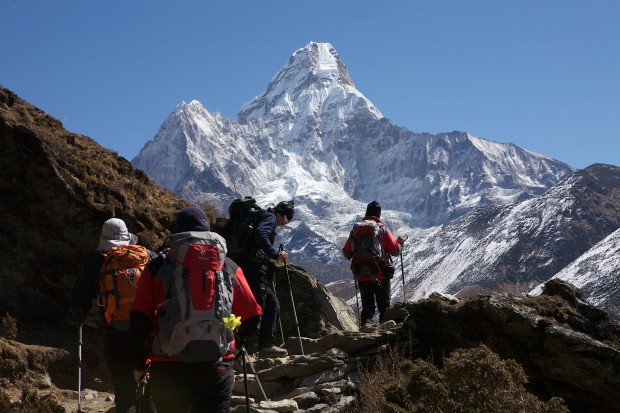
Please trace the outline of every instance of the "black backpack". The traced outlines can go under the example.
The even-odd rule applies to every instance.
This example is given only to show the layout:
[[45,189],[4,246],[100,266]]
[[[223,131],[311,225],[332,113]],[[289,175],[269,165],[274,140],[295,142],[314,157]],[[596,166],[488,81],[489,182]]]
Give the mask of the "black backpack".
[[228,253],[235,257],[244,256],[249,254],[252,248],[252,240],[256,226],[263,210],[258,206],[254,198],[247,196],[233,201],[229,207],[229,219],[225,225],[223,232],[227,245]]

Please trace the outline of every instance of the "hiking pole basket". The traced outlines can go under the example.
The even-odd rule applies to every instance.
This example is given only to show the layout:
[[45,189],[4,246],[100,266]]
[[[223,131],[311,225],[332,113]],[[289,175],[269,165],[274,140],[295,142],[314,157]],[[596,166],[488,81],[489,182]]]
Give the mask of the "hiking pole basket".
[[[301,353],[303,355],[305,355],[299,327],[295,304],[292,291],[292,287],[289,274],[288,265],[285,261],[285,268],[288,281],[289,287],[290,296],[293,310],[294,318],[300,345]],[[284,251],[284,244],[280,244],[280,251]]]

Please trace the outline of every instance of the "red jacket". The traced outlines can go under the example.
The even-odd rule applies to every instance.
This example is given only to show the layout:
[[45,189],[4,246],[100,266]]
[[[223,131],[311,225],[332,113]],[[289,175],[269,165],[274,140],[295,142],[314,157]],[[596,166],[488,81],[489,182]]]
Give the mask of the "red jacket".
[[[377,222],[380,228],[378,235],[382,250],[383,258],[386,266],[393,266],[391,257],[400,254],[400,245],[396,239],[384,223],[379,218],[372,216],[365,216],[362,220],[371,220]],[[354,237],[354,229],[350,233],[345,245],[342,250],[344,256],[348,259],[353,258],[352,241]],[[356,274],[357,281],[370,281],[374,279],[384,279],[382,271],[380,271],[376,276],[360,276]]]
[[[162,256],[158,256],[146,269],[141,278],[131,314],[132,355],[134,366],[137,370],[142,370],[147,356],[156,361],[171,361],[175,359],[149,354],[151,348],[147,348],[151,338],[157,334],[158,323],[156,317],[156,306],[164,301],[164,290],[161,277],[154,279],[153,274],[162,262],[157,263],[156,261],[166,259]],[[235,275],[236,280],[233,284],[233,298],[232,311],[235,316],[240,316],[242,324],[238,329],[242,331],[255,321],[262,311],[254,297],[243,273],[241,267],[237,267]],[[223,359],[234,359],[234,354],[230,353]],[[252,320],[244,325],[245,321]],[[235,349],[233,341],[232,348]]]

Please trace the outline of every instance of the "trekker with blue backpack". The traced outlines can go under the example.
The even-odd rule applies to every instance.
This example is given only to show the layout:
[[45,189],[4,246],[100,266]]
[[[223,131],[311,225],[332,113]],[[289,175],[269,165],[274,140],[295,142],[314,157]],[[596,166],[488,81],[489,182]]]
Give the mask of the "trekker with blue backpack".
[[376,308],[379,313],[379,321],[383,323],[384,313],[390,305],[390,286],[395,270],[392,258],[400,253],[400,248],[404,241],[400,236],[397,240],[380,218],[381,214],[381,206],[378,201],[373,201],[367,205],[366,213],[362,221],[355,224],[342,250],[344,257],[351,261],[351,268],[361,295],[362,307],[360,322],[362,326],[371,326]]
[[175,230],[167,239],[159,256],[148,265],[142,277],[130,317],[135,381],[143,378],[146,358],[151,359],[148,380],[157,413],[218,413],[229,412],[234,380],[235,339],[243,341],[244,332],[255,328],[261,311],[247,283],[242,269],[226,256],[226,241],[219,235],[211,231],[207,216],[200,207],[191,206],[178,211]]

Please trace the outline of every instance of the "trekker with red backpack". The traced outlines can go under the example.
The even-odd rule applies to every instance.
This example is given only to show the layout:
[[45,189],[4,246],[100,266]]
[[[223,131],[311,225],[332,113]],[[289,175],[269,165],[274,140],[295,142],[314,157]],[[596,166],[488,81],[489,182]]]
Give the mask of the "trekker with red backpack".
[[150,358],[149,384],[157,413],[229,413],[234,381],[235,338],[243,342],[244,333],[256,328],[261,311],[247,283],[242,270],[226,256],[227,251],[225,239],[211,231],[207,216],[198,206],[191,206],[178,211],[175,230],[166,240],[159,256],[149,263],[143,275],[130,317],[134,368],[134,377],[138,382],[144,375],[145,359]]
[[381,212],[381,206],[377,201],[373,201],[367,205],[365,217],[359,222],[355,224],[342,250],[344,257],[351,261],[351,268],[360,291],[362,304],[361,325],[366,326],[372,325],[372,319],[377,308],[379,313],[379,322],[383,321],[384,314],[390,303],[390,281],[394,274],[395,270],[392,258],[400,253],[400,247],[404,241],[401,237],[396,239],[384,223],[380,220]]
[[[138,236],[129,232],[124,221],[118,218],[111,218],[104,222],[98,247],[95,253],[90,256],[82,272],[78,277],[73,289],[70,311],[71,323],[75,325],[85,324],[95,328],[105,324],[104,351],[114,392],[116,413],[135,412],[137,386],[133,378],[133,366],[131,359],[129,332],[129,315],[141,276],[145,266],[155,254],[138,244]],[[93,309],[93,301],[96,297],[98,306]]]

